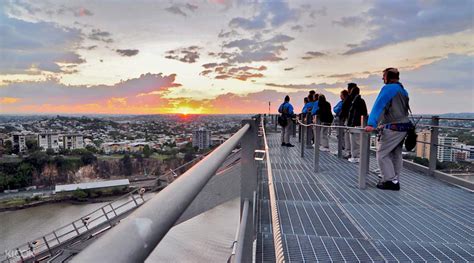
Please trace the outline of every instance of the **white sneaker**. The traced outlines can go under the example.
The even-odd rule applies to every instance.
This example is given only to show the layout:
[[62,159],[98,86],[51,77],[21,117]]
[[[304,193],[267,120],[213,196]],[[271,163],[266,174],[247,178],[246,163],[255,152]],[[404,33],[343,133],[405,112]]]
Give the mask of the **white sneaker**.
[[322,147],[318,148],[321,150],[319,151],[328,152],[329,152],[329,148]]
[[352,158],[352,157],[348,159],[349,162],[354,163],[359,163],[360,161],[360,159],[358,158]]

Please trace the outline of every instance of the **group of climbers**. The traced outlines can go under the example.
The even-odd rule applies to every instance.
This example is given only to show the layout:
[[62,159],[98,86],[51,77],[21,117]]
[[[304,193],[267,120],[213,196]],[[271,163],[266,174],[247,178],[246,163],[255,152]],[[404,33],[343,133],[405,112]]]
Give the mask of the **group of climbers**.
[[[301,111],[300,120],[305,124],[318,124],[321,128],[321,138],[315,138],[312,132],[308,132],[309,140],[319,140],[320,151],[329,151],[330,125],[345,126],[349,128],[345,130],[342,140],[344,156],[349,162],[356,163],[360,162],[360,146],[358,133],[350,129],[350,127],[361,127],[363,118],[368,116],[368,122],[365,128],[366,132],[378,131],[377,156],[377,160],[381,173],[381,179],[376,188],[387,190],[400,190],[399,176],[402,165],[402,146],[408,130],[413,127],[408,117],[409,105],[409,99],[407,91],[399,81],[399,71],[395,68],[388,68],[383,71],[384,85],[377,97],[370,113],[368,113],[366,104],[360,93],[360,89],[356,83],[349,83],[346,88],[340,92],[340,100],[332,109],[324,94],[318,94],[312,89],[304,100],[304,105]],[[295,116],[294,109],[290,102],[288,94],[278,110],[281,119],[286,120],[286,125],[282,127],[281,138],[283,147],[294,147],[290,142],[290,134]]]

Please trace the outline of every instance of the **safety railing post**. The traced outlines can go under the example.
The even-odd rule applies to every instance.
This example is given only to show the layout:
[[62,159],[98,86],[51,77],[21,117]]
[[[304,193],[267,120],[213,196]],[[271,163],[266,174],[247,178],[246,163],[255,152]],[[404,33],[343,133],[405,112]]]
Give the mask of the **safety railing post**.
[[274,121],[275,119],[274,123],[274,127],[276,133],[278,130],[278,115],[274,115]]
[[[342,158],[343,156],[344,138],[344,129],[340,127],[338,127],[337,130],[337,156],[338,158]],[[339,125],[337,126],[343,126],[344,124],[340,119],[337,124]]]
[[258,185],[257,166],[254,155],[258,142],[258,136],[259,124],[258,120],[253,119],[251,120],[244,120],[241,125],[250,124],[250,129],[246,132],[241,141],[242,148],[241,153],[241,193],[240,200],[241,198],[240,213],[242,221],[245,221],[246,226],[244,235],[243,243],[237,245],[243,249],[243,262],[252,262],[252,250],[254,235],[254,227],[252,218],[250,217],[243,218],[244,205],[244,201],[251,202],[250,207],[254,207],[253,200],[253,195],[256,190]]
[[[306,131],[306,146],[307,148],[311,148],[312,143],[311,140],[312,136],[311,136],[313,133],[313,129],[309,128],[307,128]],[[307,113],[306,118],[306,124],[311,124],[311,113]]]
[[49,245],[45,236],[43,236],[43,239],[46,246],[51,257],[52,256],[53,256],[51,249]]
[[431,123],[432,127],[431,128],[430,142],[429,161],[429,175],[433,175],[435,170],[436,170],[438,144],[438,140],[439,130],[437,126],[439,126],[439,116],[432,116]]
[[301,152],[301,157],[304,158],[305,144],[305,139],[307,132],[306,133],[307,127],[303,125],[299,125],[301,126],[301,144],[300,142],[301,149],[299,150],[301,150],[300,154]]
[[[360,152],[359,175],[359,188],[361,189],[365,189],[366,187],[367,174],[369,169],[370,151],[370,133],[364,132],[366,131],[361,130],[360,137]],[[363,128],[366,126],[367,122],[367,116],[361,116],[361,127]]]
[[[302,125],[298,124],[298,142],[300,142],[301,144],[302,140]],[[303,119],[303,115],[302,113],[298,115],[298,118],[301,123],[302,123]]]
[[[316,125],[317,126],[313,126],[314,136],[314,170],[315,172],[319,172],[319,167],[320,151],[319,147],[321,138],[321,127]],[[318,124],[320,123],[319,120],[318,121],[316,116],[313,123]]]
[[297,121],[293,121],[292,119],[293,124],[292,122],[292,137],[296,137],[296,127]]

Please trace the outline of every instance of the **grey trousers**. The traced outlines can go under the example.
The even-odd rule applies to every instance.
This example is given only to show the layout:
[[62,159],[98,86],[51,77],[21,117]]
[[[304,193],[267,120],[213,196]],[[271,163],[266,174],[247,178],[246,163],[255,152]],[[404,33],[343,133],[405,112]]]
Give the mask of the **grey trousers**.
[[329,137],[330,127],[321,127],[321,138],[320,142],[321,146],[325,148],[329,148]]
[[350,136],[350,147],[351,157],[354,158],[360,158],[360,133],[352,133],[351,131]]
[[293,122],[289,119],[288,118],[288,122],[287,126],[283,127],[282,126],[281,135],[281,139],[282,143],[290,143],[290,134],[292,134],[292,128]]
[[407,132],[403,132],[393,131],[389,129],[384,129],[381,136],[377,146],[376,157],[381,173],[383,181],[398,181],[402,167],[403,162],[402,155],[402,142],[405,137]]
[[345,130],[344,133],[344,141],[343,139],[344,145],[344,151],[348,156],[351,152],[350,135],[350,132],[347,130]]

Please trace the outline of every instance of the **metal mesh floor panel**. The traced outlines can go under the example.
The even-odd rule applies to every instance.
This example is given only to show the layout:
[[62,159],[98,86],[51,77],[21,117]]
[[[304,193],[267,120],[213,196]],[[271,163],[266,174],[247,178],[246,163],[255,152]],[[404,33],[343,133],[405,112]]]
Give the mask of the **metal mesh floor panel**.
[[[270,159],[272,164],[285,256],[288,262],[318,262],[339,261],[360,262],[377,261],[402,262],[406,261],[419,262],[447,261],[466,262],[474,262],[474,194],[467,191],[450,185],[426,175],[403,169],[400,181],[402,189],[398,191],[384,191],[376,189],[375,185],[378,180],[374,171],[378,168],[374,156],[370,157],[370,171],[367,189],[361,190],[357,188],[358,172],[358,165],[338,158],[329,152],[320,152],[320,173],[315,173],[313,167],[314,149],[305,149],[305,158],[300,157],[300,148],[296,138],[292,138],[293,148],[281,147],[280,134],[271,133],[267,136],[270,149]],[[257,262],[274,261],[274,252],[266,253],[265,249],[272,244],[270,214],[268,202],[263,198],[259,203],[259,208],[265,210],[259,215],[260,228],[257,240]],[[265,181],[261,186],[260,192],[269,187]],[[336,150],[335,145],[331,143],[331,149]]]

